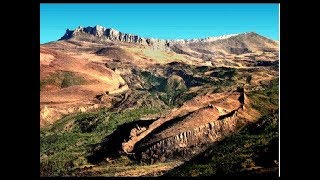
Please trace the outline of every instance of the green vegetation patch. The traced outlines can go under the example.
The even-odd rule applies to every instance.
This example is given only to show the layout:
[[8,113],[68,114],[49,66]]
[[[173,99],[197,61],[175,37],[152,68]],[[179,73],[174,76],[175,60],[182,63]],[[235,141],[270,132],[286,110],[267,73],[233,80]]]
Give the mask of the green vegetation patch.
[[48,85],[53,85],[62,88],[64,88],[76,85],[81,85],[86,83],[84,77],[80,76],[73,72],[65,71],[60,71],[51,75],[47,78],[43,80],[40,81],[40,91],[44,89],[44,87]]
[[[103,137],[103,133],[82,133],[66,132],[59,133],[44,135],[40,135],[40,176],[63,176],[70,175],[69,173],[75,166],[75,164],[81,165],[86,163],[86,159],[83,159],[86,153],[89,149],[90,145],[98,143]],[[82,160],[83,164],[79,163],[79,159]]]
[[163,92],[165,90],[165,86],[167,82],[166,78],[162,77],[159,77],[154,75],[150,72],[146,71],[142,71],[141,74],[142,77],[145,81],[145,87],[148,89],[155,91],[159,91]]
[[172,75],[167,81],[166,88],[165,86],[165,91],[166,93],[161,96],[160,96],[165,103],[170,106],[171,106],[175,105],[178,98],[178,97],[182,95],[188,90],[186,85],[184,81],[181,77],[176,75]]
[[277,78],[270,82],[270,84],[262,86],[263,90],[252,91],[247,93],[248,96],[253,107],[254,108],[256,109],[263,115],[270,113],[273,109],[278,108],[279,104],[279,79]]

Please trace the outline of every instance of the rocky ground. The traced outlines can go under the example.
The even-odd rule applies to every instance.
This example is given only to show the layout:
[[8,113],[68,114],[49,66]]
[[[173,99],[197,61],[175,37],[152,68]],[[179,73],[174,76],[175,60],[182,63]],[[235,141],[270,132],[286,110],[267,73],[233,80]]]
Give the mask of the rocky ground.
[[[73,31],[68,30],[61,40],[40,45],[40,117],[41,135],[40,172],[42,176],[122,176],[199,175],[207,175],[224,174],[214,165],[217,161],[212,154],[225,154],[238,160],[224,160],[230,164],[229,171],[222,171],[226,174],[231,171],[251,174],[253,168],[256,173],[270,172],[275,175],[276,165],[265,165],[269,162],[260,161],[265,157],[257,150],[256,157],[238,158],[223,147],[241,146],[228,137],[242,137],[243,132],[248,135],[251,145],[243,144],[249,148],[259,146],[252,138],[265,137],[270,131],[263,131],[259,134],[252,134],[253,130],[242,130],[249,124],[262,123],[278,109],[278,46],[276,42],[254,33],[248,33],[212,38],[193,40],[166,40],[146,39],[138,36],[121,33],[116,30],[98,27],[80,28]],[[275,135],[263,142],[267,152],[271,152],[270,161],[278,161],[271,144],[278,139]],[[212,161],[204,162],[196,168],[185,161],[199,163],[194,158],[202,156],[212,156]],[[237,165],[251,161],[251,165]],[[216,142],[222,142],[216,147]],[[194,171],[189,168],[194,167]]]

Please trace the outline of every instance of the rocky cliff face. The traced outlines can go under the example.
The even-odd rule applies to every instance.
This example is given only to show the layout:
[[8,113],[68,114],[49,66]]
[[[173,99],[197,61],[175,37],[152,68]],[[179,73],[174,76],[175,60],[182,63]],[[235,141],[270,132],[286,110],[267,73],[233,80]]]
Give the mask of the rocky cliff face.
[[169,46],[169,41],[157,39],[147,38],[143,38],[137,35],[133,35],[128,33],[123,33],[117,30],[111,28],[107,28],[100,26],[96,25],[98,26],[90,27],[79,27],[74,30],[71,30],[67,29],[65,34],[60,40],[68,39],[73,38],[82,40],[97,41],[109,41],[107,40],[116,41],[130,43],[137,43],[139,44],[152,46],[158,49],[164,49]]
[[224,118],[223,120],[215,121],[210,122],[167,138],[158,141],[148,146],[143,147],[138,147],[136,151],[141,155],[141,160],[145,162],[151,163],[158,162],[163,162],[167,159],[174,159],[178,158],[187,159],[193,155],[197,154],[206,147],[206,145],[220,140],[227,136],[236,130],[237,124],[238,119],[236,113],[230,117]]

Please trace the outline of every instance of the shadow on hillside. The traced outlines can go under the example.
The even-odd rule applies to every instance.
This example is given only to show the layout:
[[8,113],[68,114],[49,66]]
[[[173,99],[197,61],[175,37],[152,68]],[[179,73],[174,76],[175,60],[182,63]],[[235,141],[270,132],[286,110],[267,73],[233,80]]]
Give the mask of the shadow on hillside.
[[137,126],[142,127],[148,126],[154,121],[152,120],[140,120],[136,121],[130,122],[119,126],[114,132],[106,137],[99,143],[92,146],[89,153],[91,155],[87,156],[87,158],[88,162],[95,164],[102,162],[105,158],[109,157],[112,158],[119,157],[121,154],[122,143],[123,143],[125,139],[127,141],[130,135],[130,131]]

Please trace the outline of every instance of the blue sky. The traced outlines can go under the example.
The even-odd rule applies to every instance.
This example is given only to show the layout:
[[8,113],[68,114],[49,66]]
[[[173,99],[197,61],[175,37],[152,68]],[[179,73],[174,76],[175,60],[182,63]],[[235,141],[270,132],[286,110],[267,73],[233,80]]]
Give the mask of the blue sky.
[[180,39],[203,38],[211,36],[216,36],[235,33],[250,32],[256,32],[262,35],[275,40],[279,40],[279,4],[40,4],[40,43],[44,43],[57,40],[64,35],[66,28],[73,29],[79,26],[92,26],[99,25],[110,28],[111,27],[122,32],[134,34],[144,37],[149,37],[167,39]]

